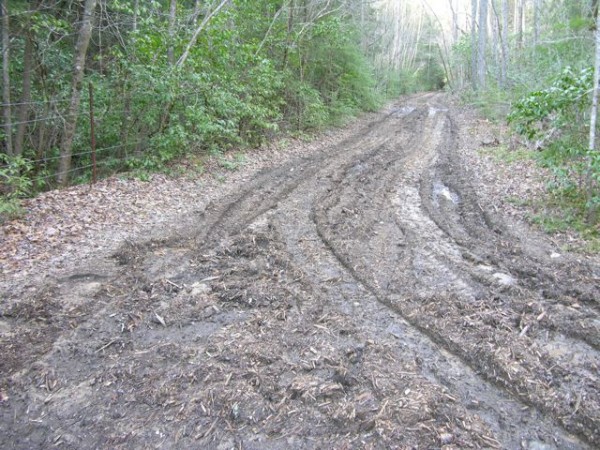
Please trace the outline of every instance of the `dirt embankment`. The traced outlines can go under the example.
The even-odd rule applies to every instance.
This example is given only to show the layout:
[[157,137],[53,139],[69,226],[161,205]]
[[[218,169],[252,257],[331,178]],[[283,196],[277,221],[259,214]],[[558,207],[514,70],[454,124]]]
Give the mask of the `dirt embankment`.
[[464,151],[479,137],[469,135],[462,112],[446,106],[443,95],[426,94],[409,98],[381,113],[340,143],[260,172],[231,193],[205,206],[176,237],[124,243],[112,258],[94,260],[57,278],[49,279],[27,298],[17,289],[0,317],[1,342],[4,354],[0,384],[0,431],[6,448],[243,448],[247,449],[322,448],[476,448],[580,449],[600,446],[600,392],[598,378],[600,334],[598,261],[563,253],[550,242],[504,214],[483,191]]

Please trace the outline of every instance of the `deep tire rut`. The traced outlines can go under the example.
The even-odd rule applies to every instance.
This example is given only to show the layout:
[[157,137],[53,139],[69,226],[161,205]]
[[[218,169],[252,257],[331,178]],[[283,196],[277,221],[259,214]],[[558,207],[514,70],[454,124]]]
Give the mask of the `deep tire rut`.
[[580,449],[600,446],[599,342],[598,267],[575,264],[569,255],[551,258],[555,249],[540,237],[508,221],[479,196],[459,153],[463,136],[441,94],[414,96],[386,111],[359,134],[324,152],[259,174],[238,193],[209,206],[188,236],[126,245],[115,257],[120,266],[58,281],[52,302],[86,296],[95,301],[71,311],[69,329],[54,333],[38,361],[3,379],[2,385],[12,402],[1,410],[0,427],[7,448],[131,448],[445,448]]

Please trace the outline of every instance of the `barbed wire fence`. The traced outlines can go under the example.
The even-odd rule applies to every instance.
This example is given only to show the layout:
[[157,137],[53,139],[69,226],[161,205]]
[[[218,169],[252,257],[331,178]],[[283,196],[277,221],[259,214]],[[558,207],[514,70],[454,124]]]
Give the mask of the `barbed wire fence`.
[[[67,120],[77,119],[78,138],[69,157],[74,165],[61,173],[76,184],[88,181],[94,183],[98,177],[105,178],[122,172],[153,167],[161,162],[152,158],[160,159],[158,143],[152,138],[166,135],[161,130],[157,131],[152,128],[161,128],[163,118],[154,119],[156,124],[143,126],[144,119],[140,119],[145,110],[136,108],[134,99],[128,107],[124,101],[114,108],[114,99],[106,98],[106,93],[101,91],[99,105],[93,105],[94,87],[92,84],[87,95],[83,92],[80,110],[74,114],[62,113],[70,99],[60,98],[0,103],[0,107],[11,106],[13,117],[18,116],[18,107],[26,106],[31,108],[28,119],[10,123],[13,129],[23,125],[28,127],[28,145],[21,163],[21,169],[12,172],[15,176],[26,175],[36,192],[59,187],[58,176],[60,160],[65,157],[59,149],[60,137]],[[174,94],[160,99],[167,105],[183,102],[195,105],[203,104],[210,110],[206,100],[207,92],[188,85],[181,85]],[[14,161],[4,160],[5,153],[0,148],[0,195]],[[46,132],[54,136],[53,144],[36,145],[37,126],[47,126]],[[212,145],[210,139],[203,143],[198,131],[198,150],[208,153]],[[149,92],[135,89],[126,93],[131,99],[148,97]],[[286,119],[279,118],[271,121],[278,129],[285,129]],[[97,127],[100,145],[96,146],[96,137],[94,131]],[[0,121],[0,135],[4,126]],[[127,131],[121,135],[121,130],[128,127]]]
[[[60,114],[57,110],[55,114],[42,117],[35,117],[25,120],[10,122],[11,127],[17,127],[21,125],[34,126],[41,124],[52,124],[56,132],[60,133],[60,129],[67,119],[77,118],[82,121],[89,120],[89,127],[82,133],[85,137],[83,141],[78,143],[79,148],[70,153],[70,158],[84,163],[71,168],[64,173],[71,175],[76,174],[91,175],[91,182],[95,183],[98,168],[117,165],[123,167],[127,161],[134,157],[130,153],[118,150],[135,148],[147,140],[143,138],[97,148],[95,142],[96,138],[94,130],[98,125],[95,108],[93,102],[93,87],[91,81],[86,104],[82,104],[80,112],[75,114]],[[43,155],[39,155],[35,149],[30,148],[23,160],[25,164],[36,169],[35,171],[43,174],[29,177],[30,182],[35,186],[46,185],[54,188],[57,177],[57,171],[52,169],[48,169],[47,164],[55,165],[64,157],[56,147],[52,149],[42,148]],[[48,100],[17,101],[9,103],[0,103],[1,108],[8,106],[15,109],[23,106],[44,108],[69,103],[70,99],[52,99]],[[112,116],[122,115],[127,111],[123,109],[109,109]],[[0,166],[0,171],[5,171],[12,166],[10,162],[2,162]],[[116,172],[108,170],[104,173],[109,176]],[[83,161],[87,156],[89,163]],[[134,156],[140,158],[142,154]],[[54,173],[46,173],[50,170]],[[97,155],[101,159],[96,159]],[[0,178],[0,182],[5,181]]]

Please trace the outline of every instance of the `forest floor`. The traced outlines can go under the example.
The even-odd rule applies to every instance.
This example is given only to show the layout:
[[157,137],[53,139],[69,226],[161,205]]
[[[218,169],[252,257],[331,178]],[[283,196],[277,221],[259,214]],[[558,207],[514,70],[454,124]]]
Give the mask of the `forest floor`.
[[90,189],[82,186],[47,194],[27,203],[28,217],[2,225],[0,302],[0,435],[3,448],[161,448],[268,449],[433,448],[580,449],[600,447],[600,257],[569,251],[576,236],[547,237],[526,223],[527,206],[509,199],[542,196],[544,174],[529,161],[495,162],[493,148],[505,146],[501,132],[470,109],[454,106],[444,94],[413,95],[312,142],[291,141],[274,149],[249,152],[245,160],[217,160],[205,174],[174,178],[155,176],[149,183],[113,178]]

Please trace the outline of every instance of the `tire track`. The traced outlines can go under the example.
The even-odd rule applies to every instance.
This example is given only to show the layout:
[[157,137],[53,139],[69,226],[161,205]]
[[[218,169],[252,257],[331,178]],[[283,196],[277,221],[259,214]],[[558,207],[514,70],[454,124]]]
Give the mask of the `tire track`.
[[[427,176],[428,167],[443,167],[445,155],[453,150],[451,122],[445,113],[435,126],[427,127],[429,132],[421,144],[419,153],[413,148],[402,149],[415,155],[406,165],[393,168],[399,174],[376,181],[372,197],[396,184],[400,185],[392,202],[400,211],[398,220],[402,225],[401,233],[391,230],[358,240],[348,246],[349,239],[365,229],[375,229],[373,217],[381,216],[381,207],[374,202],[371,208],[367,204],[355,223],[343,229],[331,227],[340,220],[340,202],[350,203],[357,198],[356,180],[344,179],[317,203],[316,221],[320,237],[346,268],[384,304],[399,312],[412,324],[483,374],[485,378],[526,402],[557,418],[567,428],[585,436],[593,442],[597,439],[596,413],[590,409],[582,412],[580,400],[573,406],[574,399],[583,397],[595,404],[598,397],[596,378],[593,373],[594,361],[598,360],[597,352],[582,342],[576,346],[580,361],[564,361],[544,355],[532,355],[526,344],[510,346],[515,324],[509,320],[502,324],[511,331],[495,345],[518,352],[524,363],[512,358],[513,367],[502,366],[506,362],[492,353],[479,351],[472,344],[496,335],[480,333],[476,321],[470,324],[473,330],[467,332],[468,340],[464,338],[465,331],[460,325],[461,313],[456,307],[492,316],[497,308],[484,298],[497,296],[504,302],[511,301],[504,310],[511,318],[520,315],[511,309],[523,308],[526,301],[522,286],[515,286],[513,295],[503,294],[502,290],[510,290],[511,286],[503,286],[486,271],[500,277],[515,273],[514,250],[510,247],[511,236],[504,231],[497,239],[497,230],[490,231],[485,225],[491,222],[484,212],[471,213],[467,222],[462,221],[464,210],[470,207],[468,198],[455,194],[447,188],[446,203],[454,203],[453,194],[468,205],[460,205],[461,214],[446,214],[434,205],[433,188],[422,188],[431,185],[434,178]],[[384,251],[372,251],[403,239],[409,243],[400,271],[386,260]],[[490,265],[476,264],[464,260],[465,241],[469,250],[485,255],[480,259]],[[521,276],[542,273],[539,279],[544,280],[542,263],[526,256],[526,264],[537,263],[537,271],[520,269]],[[546,385],[532,374],[539,373],[561,383],[561,388]],[[450,323],[438,315],[445,309],[447,314],[456,314],[456,323]],[[575,378],[553,370],[559,365],[568,372],[579,374]],[[561,352],[563,337],[553,341],[556,352]],[[531,337],[541,350],[545,348],[540,337]],[[387,285],[375,271],[387,273]],[[528,375],[511,373],[511,369],[528,372]],[[421,311],[424,301],[432,311]],[[497,248],[508,247],[507,257]],[[439,136],[439,142],[427,142],[433,136]],[[357,255],[371,255],[366,261]],[[540,317],[546,306],[536,313]],[[444,329],[451,325],[455,328],[451,331]],[[484,235],[475,238],[472,233]],[[445,178],[454,179],[450,173]]]
[[[435,381],[450,380],[459,373],[469,380],[465,384],[449,383],[464,398],[470,397],[465,386],[484,385],[477,371],[496,386],[501,386],[523,401],[551,414],[559,415],[559,410],[549,406],[546,399],[519,393],[510,380],[510,373],[497,374],[502,368],[500,362],[487,356],[474,360],[460,348],[460,341],[447,340],[443,332],[413,319],[415,311],[397,306],[404,296],[416,297],[417,304],[424,297],[434,297],[441,283],[445,289],[468,302],[474,302],[491,291],[499,291],[497,280],[487,272],[490,266],[500,274],[513,275],[515,265],[493,249],[510,246],[511,237],[499,222],[490,216],[466,190],[463,174],[441,172],[440,166],[446,168],[454,147],[456,130],[446,109],[426,104],[426,106],[399,108],[366,131],[360,139],[349,139],[329,154],[291,164],[261,177],[223,210],[206,235],[234,235],[270,211],[281,216],[278,223],[286,235],[305,240],[285,222],[295,215],[286,210],[290,197],[297,211],[299,197],[302,211],[311,210],[310,219],[315,223],[317,236],[340,263],[351,278],[363,286],[381,303],[402,316],[401,332],[413,335],[413,345],[434,361],[445,360],[449,370],[444,372],[442,364],[435,363]],[[511,414],[494,417],[491,423],[509,422],[509,417],[518,417],[522,405],[490,385],[481,389],[482,411],[505,410]],[[446,202],[435,204],[434,182],[439,179],[442,187],[462,200],[459,213]],[[385,240],[401,242],[408,247],[409,256],[394,260],[395,267],[389,267],[394,254]],[[555,425],[536,411],[524,414],[540,422],[541,434],[552,435]],[[352,219],[340,216],[340,211],[354,211],[357,205],[363,206],[363,213],[355,225],[343,230],[344,223]],[[526,436],[528,429],[504,431],[496,426],[495,431],[516,446],[515,436]],[[293,229],[310,234],[301,214],[291,224]],[[578,448],[579,444],[564,434],[558,448]],[[411,227],[406,220],[386,210],[390,203],[415,224]],[[581,418],[561,423],[578,433],[583,431],[572,422],[587,422]],[[415,242],[427,241],[432,250],[423,252],[415,250]],[[367,235],[378,229],[385,239],[373,240]],[[352,191],[343,207],[339,203],[345,189]],[[489,264],[484,269],[472,265],[471,258]],[[300,251],[287,239],[290,252],[298,257]],[[596,353],[585,347],[582,352],[593,355],[583,362],[588,364]],[[401,288],[392,281],[396,278],[402,279],[408,285]],[[360,254],[371,254],[374,259],[361,261]],[[335,221],[328,215],[334,208],[338,215]],[[339,236],[345,236],[343,245],[346,251],[340,249]],[[299,262],[299,270],[307,271],[306,262]],[[393,120],[401,116],[404,122],[399,127]],[[347,241],[362,244],[348,249]],[[406,279],[406,271],[414,272],[411,280]],[[392,192],[395,184],[401,185],[401,191]],[[518,273],[532,275],[525,267]],[[431,100],[432,96],[425,96],[420,102]],[[420,331],[410,330],[409,323]],[[586,428],[595,426],[588,420]],[[373,267],[386,268],[374,272]],[[533,389],[525,383],[519,386]],[[423,230],[429,230],[424,238]]]
[[[294,161],[259,174],[238,192],[209,207],[186,236],[128,246],[121,255],[122,268],[72,291],[72,297],[94,299],[72,330],[63,330],[53,350],[13,380],[25,392],[15,405],[0,411],[0,426],[13,448],[42,448],[62,444],[66,448],[204,448],[231,447],[253,449],[472,447],[476,448],[583,449],[596,444],[597,386],[594,382],[595,341],[585,329],[597,320],[595,305],[578,294],[583,305],[576,315],[568,315],[562,298],[548,298],[539,291],[559,282],[559,297],[571,293],[586,269],[570,270],[570,265],[544,265],[545,248],[530,252],[526,237],[518,237],[498,216],[484,208],[460,161],[457,141],[461,133],[437,94],[425,94],[411,97],[329,152]],[[565,323],[574,317],[583,323],[568,333]],[[64,279],[63,294],[79,281]],[[562,430],[561,426],[586,438],[586,443]],[[15,423],[17,415],[27,416],[29,423]],[[578,360],[563,352],[566,343]]]

